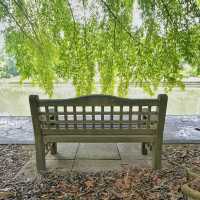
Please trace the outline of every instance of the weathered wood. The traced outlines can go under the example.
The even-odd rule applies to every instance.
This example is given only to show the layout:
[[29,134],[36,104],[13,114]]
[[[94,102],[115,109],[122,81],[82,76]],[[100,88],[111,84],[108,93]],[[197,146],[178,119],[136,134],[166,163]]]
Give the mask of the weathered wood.
[[[151,106],[148,106],[148,109],[142,109],[143,120],[145,119],[147,121],[146,124],[147,128],[150,128],[150,123],[154,121],[152,120],[151,119]],[[145,143],[142,143],[141,148],[142,155],[147,155],[148,153],[148,148],[147,148],[149,144]],[[155,120],[154,122],[156,122]]]
[[[145,120],[134,120],[130,121],[126,120],[107,120],[103,119],[105,120],[85,120],[85,124],[87,125],[88,124],[94,124],[99,125],[97,124],[102,124],[102,122],[105,124],[110,124],[112,123],[113,125],[117,125],[121,124],[119,125],[127,124],[132,125],[130,124],[136,125],[134,124],[139,125],[140,125],[139,129],[141,127],[147,129],[146,127],[147,121]],[[44,124],[51,125],[51,124],[55,125],[64,124],[82,124],[82,120],[78,120],[76,119],[74,120],[67,121],[59,120],[53,120],[46,122],[48,121],[44,121]],[[151,122],[156,123],[157,121],[152,120]],[[51,126],[48,126],[48,128],[51,128]],[[121,115],[121,119],[123,116],[124,115]],[[58,128],[59,128],[59,126],[55,126]],[[41,119],[41,123],[43,122]],[[77,127],[78,126],[74,127],[77,128]],[[146,126],[141,126],[144,125]]]
[[114,116],[114,109],[112,105],[111,107],[111,119],[110,117],[111,124],[111,128],[113,128],[113,123],[114,119],[113,114]]
[[160,169],[162,167],[161,164],[162,147],[163,141],[163,135],[165,120],[167,104],[168,97],[166,96],[168,95],[162,94],[158,96],[159,103],[158,110],[159,114],[158,115],[158,119],[157,136],[155,141],[153,145],[153,149],[152,154],[153,165],[155,169]]
[[52,155],[58,154],[57,153],[57,143],[55,142],[53,142],[51,146],[51,149],[50,150]]
[[[38,96],[30,96],[30,103],[32,112],[31,112],[34,123],[33,123],[36,140],[37,164],[38,170],[43,169],[45,164],[42,146],[48,142],[54,143],[51,148],[52,153],[57,153],[56,142],[92,142],[97,143],[102,142],[106,143],[115,142],[142,142],[142,146],[143,154],[145,154],[144,150],[146,150],[145,145],[147,144],[153,143],[153,166],[156,170],[161,167],[161,151],[163,135],[163,131],[166,111],[167,99],[167,95],[161,95],[156,99],[132,99],[122,98],[106,95],[89,95],[91,96],[86,96],[68,99],[43,99],[39,100]],[[156,108],[156,110],[152,111],[152,107]],[[46,109],[40,109],[40,107],[44,107]]]
[[187,195],[185,196],[189,199],[196,200],[200,200],[200,192],[195,190],[191,188],[186,184],[184,184],[181,189],[184,195]]
[[[52,122],[52,121],[56,120],[54,121],[58,121],[58,107],[56,106],[54,106],[54,110],[53,108],[50,112],[52,112],[53,115],[51,116],[51,125],[52,123],[57,126],[55,127],[58,128],[59,128],[59,125],[56,123]],[[57,154],[57,143],[53,142],[50,149],[51,154],[53,155]],[[49,124],[48,127],[49,129]]]
[[187,174],[187,178],[188,182],[182,186],[181,185],[181,190],[186,200],[187,199],[200,200],[200,191],[198,191],[190,187],[188,183],[189,183],[190,183],[190,186],[192,182],[193,184],[198,186],[200,182],[200,176],[199,171],[192,169],[194,170],[192,170],[188,168],[186,168]]
[[103,124],[104,120],[104,106],[101,105],[101,113],[102,111],[101,117],[101,122],[102,120],[101,125],[101,126],[104,130],[104,122]]
[[[67,116],[69,115],[64,115],[65,122],[66,121],[68,121],[68,117]],[[66,106],[64,106],[64,113],[68,112],[67,111]],[[68,128],[68,124],[66,122],[65,126],[66,130]]]
[[29,99],[30,105],[30,107],[32,118],[33,127],[34,131],[35,140],[36,158],[36,164],[38,172],[42,171],[40,170],[45,170],[46,166],[45,165],[45,149],[44,138],[42,137],[42,133],[39,120],[38,118],[39,106],[39,97],[35,95],[30,95]]
[[135,142],[137,143],[142,141],[147,142],[153,142],[155,138],[155,136],[145,135],[147,136],[141,135],[101,135],[92,135],[94,136],[88,135],[76,135],[72,134],[70,135],[44,135],[44,138],[46,142],[54,142],[52,141],[61,142],[71,142],[82,143],[80,142],[87,143],[125,143],[123,142],[131,143]]
[[44,105],[51,106],[55,105],[60,106],[66,106],[64,105],[72,106],[76,105],[85,106],[108,106],[112,105],[114,106],[118,106],[123,105],[121,106],[137,105],[146,106],[150,105],[153,106],[157,106],[158,104],[158,100],[156,99],[130,99],[117,97],[106,95],[92,95],[88,96],[84,96],[75,98],[65,99],[41,99],[40,102],[40,106],[46,106]]
[[[103,115],[107,114],[111,114],[110,115],[114,114],[116,115],[120,115],[121,112],[113,111],[115,112],[100,112],[96,111],[94,112],[90,112],[91,115],[98,115],[105,114]],[[66,112],[58,112],[60,111],[56,112],[59,114],[57,115],[67,115],[65,116],[69,115],[73,115],[74,113],[75,112],[70,112],[64,111]],[[144,115],[148,114],[148,112],[138,112],[140,111],[136,112],[132,111],[132,115],[140,115],[138,114]],[[77,115],[84,114],[85,114],[85,115],[89,113],[84,111],[83,112],[79,111],[76,112]],[[47,113],[42,111],[41,111],[38,113],[42,115],[45,114]],[[125,112],[127,111],[123,111],[123,114],[128,114],[130,113],[129,111]],[[158,113],[159,112],[154,112],[152,113],[153,112],[149,113],[150,114],[152,114],[157,115]]]
[[109,134],[116,135],[136,135],[138,134],[143,135],[156,135],[156,130],[152,129],[127,129],[129,128],[125,129],[101,129],[101,127],[98,129],[92,129],[92,124],[90,129],[66,129],[68,130],[62,129],[43,129],[43,135],[66,135],[71,134],[75,135],[79,134],[83,135],[81,134],[91,135],[91,137],[95,135],[105,135]]
[[83,106],[83,127],[85,130],[86,126],[86,119],[85,110],[85,106]]
[[147,155],[148,153],[148,151],[146,147],[146,143],[144,142],[142,142],[141,147],[141,151],[142,155]]

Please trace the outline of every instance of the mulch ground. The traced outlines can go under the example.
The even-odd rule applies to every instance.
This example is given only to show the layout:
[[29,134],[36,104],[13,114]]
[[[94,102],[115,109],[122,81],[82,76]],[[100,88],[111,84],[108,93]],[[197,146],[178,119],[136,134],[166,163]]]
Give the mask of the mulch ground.
[[0,194],[4,192],[7,193],[7,197],[3,199],[30,200],[77,200],[81,199],[88,200],[118,200],[116,199],[133,200],[183,200],[182,194],[180,189],[181,185],[187,182],[187,179],[185,167],[192,168],[200,168],[200,145],[165,145],[164,147],[163,158],[167,160],[170,165],[169,166],[157,171],[150,169],[131,168],[118,171],[111,171],[91,173],[70,172],[64,174],[60,174],[53,171],[39,176],[35,180],[26,179],[20,180],[15,178],[16,174],[25,163],[29,160],[31,153],[26,149],[19,145],[2,145],[0,148]]
[[17,173],[24,165],[30,158],[31,154],[30,150],[23,148],[23,146],[21,145],[0,145],[0,188],[2,188],[10,181],[14,178]]

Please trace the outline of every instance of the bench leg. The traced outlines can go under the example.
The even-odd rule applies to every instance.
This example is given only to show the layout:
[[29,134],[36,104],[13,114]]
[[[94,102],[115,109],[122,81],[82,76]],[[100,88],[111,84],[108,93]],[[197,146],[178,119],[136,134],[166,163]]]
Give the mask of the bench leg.
[[146,143],[142,142],[141,147],[141,151],[142,155],[147,155],[148,153],[148,151],[146,147]]
[[54,142],[54,144],[53,142],[50,150],[52,155],[57,154],[57,143]]
[[162,148],[161,144],[157,143],[159,142],[154,142],[152,145],[152,161],[153,169],[160,169],[161,167],[161,146]]
[[148,143],[148,147],[151,152],[152,150],[152,144],[150,143]]
[[41,143],[38,143],[34,146],[36,146],[36,164],[37,170],[40,174],[40,172],[46,169],[45,158],[45,144],[43,142],[39,142]]

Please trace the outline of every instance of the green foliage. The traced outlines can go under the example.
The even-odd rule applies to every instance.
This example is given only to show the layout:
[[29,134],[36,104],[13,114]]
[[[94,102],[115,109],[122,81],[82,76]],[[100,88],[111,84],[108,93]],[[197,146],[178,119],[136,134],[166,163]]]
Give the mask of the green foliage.
[[[5,21],[8,25],[6,29],[6,50],[10,55],[15,57],[18,70],[21,76],[21,80],[30,79],[41,87],[50,95],[52,95],[54,82],[59,79],[68,80],[72,81],[76,89],[78,95],[90,94],[95,88],[96,73],[100,73],[100,80],[102,87],[102,93],[113,94],[116,85],[118,88],[118,94],[122,96],[127,95],[129,83],[136,83],[146,91],[152,95],[162,81],[166,83],[164,86],[166,91],[170,91],[173,87],[178,86],[183,87],[182,79],[183,77],[183,64],[188,63],[196,68],[200,67],[200,10],[198,0],[183,0],[179,1],[175,0],[99,0],[93,1],[79,0],[75,1],[69,0],[42,0],[38,1],[26,0],[0,0],[0,18]],[[134,12],[138,12],[133,9],[137,2],[142,12],[141,21],[142,23],[140,27],[133,27]]]

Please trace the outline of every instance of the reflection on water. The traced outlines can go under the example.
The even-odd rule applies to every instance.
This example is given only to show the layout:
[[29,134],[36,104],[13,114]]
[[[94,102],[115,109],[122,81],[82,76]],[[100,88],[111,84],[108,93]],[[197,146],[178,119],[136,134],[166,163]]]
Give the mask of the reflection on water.
[[[25,84],[21,86],[18,84],[0,84],[0,115],[26,116],[30,115],[28,97],[31,94],[38,94],[42,98],[48,98],[41,89],[37,88],[38,87],[33,87],[29,84]],[[178,88],[173,89],[173,91],[169,93],[169,99],[167,111],[168,114],[186,115],[195,114],[200,114],[200,86],[198,87],[186,87],[185,91],[183,91]],[[57,84],[55,87],[54,94],[53,98],[66,98],[75,97],[75,90],[71,84]],[[141,88],[130,86],[129,91],[128,97],[137,98],[150,97],[146,94],[145,94]],[[163,93],[162,88],[156,93]],[[99,86],[96,91],[96,93],[99,93]]]

